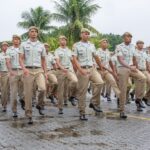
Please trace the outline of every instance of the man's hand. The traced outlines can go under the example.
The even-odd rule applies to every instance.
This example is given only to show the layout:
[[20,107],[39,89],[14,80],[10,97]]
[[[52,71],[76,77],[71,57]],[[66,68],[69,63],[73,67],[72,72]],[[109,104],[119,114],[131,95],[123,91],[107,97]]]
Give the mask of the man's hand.
[[10,76],[15,76],[17,74],[15,72],[11,70],[10,72]]
[[25,68],[24,67],[23,72],[25,76],[29,76],[29,70]]
[[137,72],[137,70],[136,66],[130,66],[130,70],[134,72]]
[[116,72],[113,72],[112,74],[116,80],[116,81],[120,81],[119,80],[118,76]]
[[44,73],[45,79],[48,80],[48,74],[46,73]]
[[79,71],[82,75],[86,76],[89,75],[89,71],[85,69],[80,69]]
[[64,74],[67,74],[68,70],[66,69],[64,69],[62,70]]

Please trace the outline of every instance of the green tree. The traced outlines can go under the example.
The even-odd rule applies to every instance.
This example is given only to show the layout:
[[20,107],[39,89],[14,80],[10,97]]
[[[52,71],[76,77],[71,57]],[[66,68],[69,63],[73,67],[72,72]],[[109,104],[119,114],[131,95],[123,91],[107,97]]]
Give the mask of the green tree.
[[[45,38],[46,34],[48,31],[56,29],[56,27],[48,25],[51,23],[52,19],[52,14],[49,12],[51,11],[45,10],[41,7],[38,7],[34,9],[32,8],[31,7],[30,11],[24,11],[21,16],[21,18],[24,20],[18,23],[18,27],[20,27],[24,29],[28,29],[30,26],[34,26],[38,27],[40,31],[39,38],[41,41],[45,41]],[[27,32],[22,35],[23,38],[27,38]]]
[[55,0],[55,3],[56,13],[53,13],[53,18],[57,21],[65,24],[64,27],[65,30],[67,30],[66,35],[67,36],[69,37],[69,41],[71,41],[75,42],[79,40],[80,36],[80,32],[81,28],[85,27],[89,29],[90,30],[94,33],[99,34],[99,33],[95,28],[90,25],[91,20],[91,16],[95,14],[98,10],[100,7],[99,5],[95,4],[93,4],[94,0]]
[[109,42],[110,46],[109,49],[112,51],[114,51],[116,47],[116,45],[117,45],[123,42],[122,36],[118,35],[116,35],[111,33],[109,34],[103,34],[103,38],[107,38]]

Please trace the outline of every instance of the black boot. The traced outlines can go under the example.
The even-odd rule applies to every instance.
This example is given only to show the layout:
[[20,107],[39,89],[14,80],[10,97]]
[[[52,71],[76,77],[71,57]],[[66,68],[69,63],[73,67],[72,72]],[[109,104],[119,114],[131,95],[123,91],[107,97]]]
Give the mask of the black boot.
[[88,121],[88,118],[86,118],[85,114],[81,114],[83,115],[80,115],[80,120],[83,121]]
[[22,109],[25,110],[25,103],[23,99],[19,99],[21,106]]
[[2,112],[7,112],[7,108],[5,107],[3,107]]
[[117,107],[119,110],[120,106],[120,101],[118,97],[117,99]]
[[127,115],[123,112],[120,112],[120,118],[123,119],[127,119]]
[[140,99],[136,99],[135,104],[136,102],[137,107],[146,108],[143,103]]
[[143,98],[142,101],[148,106],[150,106],[150,100],[149,100],[145,98]]
[[131,92],[130,95],[133,102],[134,100],[134,94]]
[[107,101],[110,102],[111,100],[110,96],[107,96]]
[[142,106],[139,99],[138,98],[135,102],[137,107],[137,111],[141,111],[140,112],[144,110],[141,108],[144,108],[140,106]]
[[63,113],[63,109],[59,109],[59,110],[58,114],[62,115]]
[[69,98],[69,100],[73,106],[76,106],[76,98],[72,96]]
[[13,118],[17,118],[18,117],[17,112],[14,112],[13,114]]
[[28,124],[31,125],[33,124],[33,121],[31,117],[30,117],[28,121]]
[[103,112],[100,108],[96,106],[92,103],[90,103],[89,106],[90,109],[91,107],[94,111],[99,112]]
[[50,95],[49,98],[51,101],[51,103],[55,105],[56,103],[53,95]]
[[43,116],[45,114],[42,112],[42,108],[41,107],[37,105],[36,107],[39,111],[39,114]]

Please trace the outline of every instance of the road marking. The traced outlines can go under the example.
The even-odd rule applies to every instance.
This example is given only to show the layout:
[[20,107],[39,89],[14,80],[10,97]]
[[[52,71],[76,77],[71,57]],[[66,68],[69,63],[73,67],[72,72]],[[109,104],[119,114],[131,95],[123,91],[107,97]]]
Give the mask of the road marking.
[[[136,116],[128,114],[127,116],[130,118],[137,119],[141,120],[150,121],[150,118],[148,117]],[[110,114],[117,116],[119,116],[119,113],[109,112],[110,111],[106,112],[103,112],[107,115],[105,116],[110,115],[112,115]]]

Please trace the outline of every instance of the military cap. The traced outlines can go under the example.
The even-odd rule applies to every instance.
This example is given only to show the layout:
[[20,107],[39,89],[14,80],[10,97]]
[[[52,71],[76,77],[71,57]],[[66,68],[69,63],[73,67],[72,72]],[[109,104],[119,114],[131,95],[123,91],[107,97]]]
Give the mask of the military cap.
[[128,32],[125,32],[123,35],[123,37],[128,36],[128,37],[132,37],[132,34]]
[[21,37],[18,35],[13,35],[12,38],[19,38],[17,39],[21,40]]
[[104,41],[106,41],[108,44],[108,39],[104,38],[100,40],[100,44],[101,43]]
[[81,33],[86,32],[88,32],[90,35],[90,30],[86,28],[82,28],[81,31]]
[[138,44],[144,44],[144,42],[140,40],[139,40],[135,43]]
[[37,30],[38,34],[39,32],[39,31],[38,27],[35,26],[31,26],[29,29],[29,31],[33,29]]
[[5,45],[9,46],[9,44],[8,43],[4,41],[5,42],[2,42],[1,46]]
[[67,37],[63,35],[61,35],[60,34],[59,39],[63,39],[67,40]]

